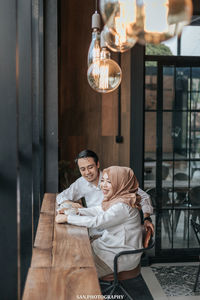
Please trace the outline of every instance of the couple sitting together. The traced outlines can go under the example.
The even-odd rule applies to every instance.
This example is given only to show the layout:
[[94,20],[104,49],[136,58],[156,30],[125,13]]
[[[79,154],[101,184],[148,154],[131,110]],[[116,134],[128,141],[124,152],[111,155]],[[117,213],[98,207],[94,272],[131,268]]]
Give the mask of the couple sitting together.
[[[69,187],[57,196],[58,212],[56,219],[56,223],[67,223],[75,225],[88,227],[92,242],[92,248],[96,267],[99,278],[109,274],[113,273],[113,264],[114,256],[121,251],[137,249],[142,248],[142,230],[140,210],[142,210],[144,217],[144,226],[146,230],[150,227],[153,233],[154,229],[150,216],[153,210],[149,196],[138,187],[138,182],[132,170],[127,167],[112,166],[103,170],[103,172],[99,171],[100,164],[97,155],[93,151],[85,150],[78,154],[76,161],[82,176]],[[120,257],[118,267],[118,272],[131,270],[140,264],[141,253],[138,254],[130,255]],[[78,200],[83,197],[85,197],[87,208],[83,208],[80,204],[72,202]]]

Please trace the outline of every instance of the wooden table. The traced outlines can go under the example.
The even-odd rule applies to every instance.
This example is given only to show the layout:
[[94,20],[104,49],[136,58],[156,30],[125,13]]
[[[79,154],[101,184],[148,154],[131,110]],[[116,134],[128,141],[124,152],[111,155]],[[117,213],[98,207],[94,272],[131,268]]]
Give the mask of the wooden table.
[[58,300],[71,300],[82,299],[78,296],[97,295],[101,295],[100,288],[91,250],[87,229],[84,227],[80,227],[67,224],[55,224],[55,205],[56,194],[45,194],[41,210],[33,251],[31,265],[29,269],[26,282],[23,296],[23,300]]

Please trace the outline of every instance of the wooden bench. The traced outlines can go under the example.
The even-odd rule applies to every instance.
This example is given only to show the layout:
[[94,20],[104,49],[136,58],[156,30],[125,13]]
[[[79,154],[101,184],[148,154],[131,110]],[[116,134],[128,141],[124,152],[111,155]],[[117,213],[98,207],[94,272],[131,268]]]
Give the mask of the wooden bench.
[[79,227],[67,224],[55,224],[56,194],[45,194],[42,205],[37,231],[33,249],[31,265],[29,269],[24,290],[23,300],[48,300],[65,300],[71,300],[82,299],[78,296],[97,295],[101,295],[100,288],[91,250],[87,229],[84,227]]

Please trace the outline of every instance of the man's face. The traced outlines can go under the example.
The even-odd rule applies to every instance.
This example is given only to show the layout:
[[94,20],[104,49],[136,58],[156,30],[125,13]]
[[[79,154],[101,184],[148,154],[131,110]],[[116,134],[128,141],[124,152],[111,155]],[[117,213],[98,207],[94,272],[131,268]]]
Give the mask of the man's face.
[[87,157],[89,158],[82,158],[78,159],[78,166],[81,174],[87,181],[92,183],[96,185],[98,184],[99,176],[99,170],[98,172],[99,167],[99,163],[98,161],[97,165],[92,157]]

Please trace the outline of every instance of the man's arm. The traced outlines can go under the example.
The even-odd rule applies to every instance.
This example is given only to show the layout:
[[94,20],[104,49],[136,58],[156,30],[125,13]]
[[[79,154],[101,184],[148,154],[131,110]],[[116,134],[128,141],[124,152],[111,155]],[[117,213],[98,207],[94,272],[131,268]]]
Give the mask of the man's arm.
[[154,225],[152,223],[150,216],[153,212],[153,208],[151,202],[150,196],[145,192],[142,189],[138,188],[138,192],[137,192],[141,197],[141,202],[140,202],[144,217],[144,225],[146,230],[147,230],[149,226],[151,228],[153,233],[154,233]]
[[73,201],[77,201],[84,196],[82,192],[81,185],[81,177],[74,182],[74,183],[70,185],[71,186],[59,194],[57,195],[56,200],[58,205],[59,205],[67,200]]

